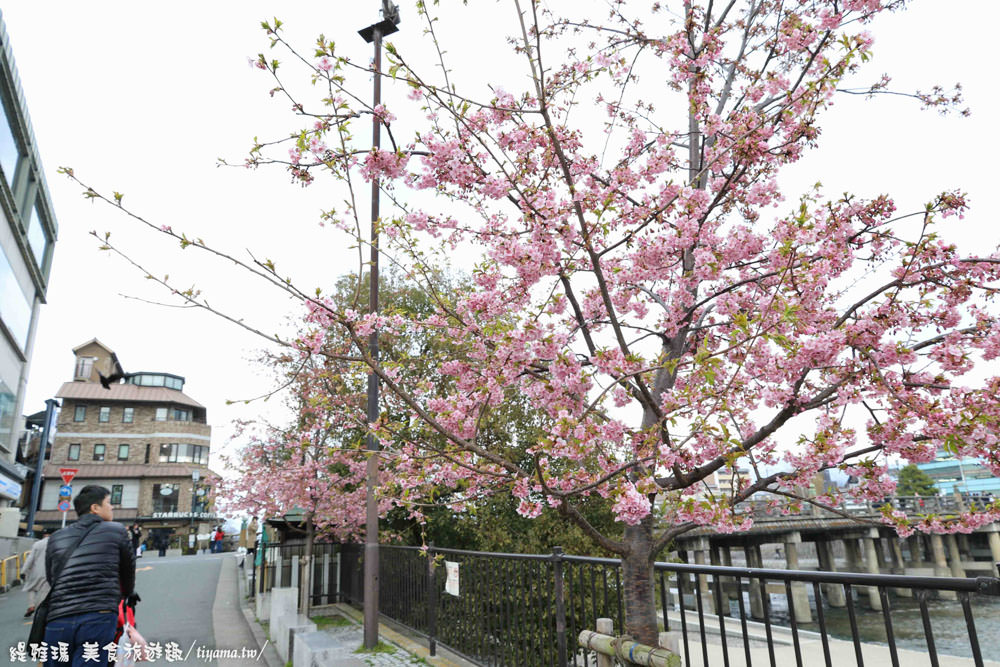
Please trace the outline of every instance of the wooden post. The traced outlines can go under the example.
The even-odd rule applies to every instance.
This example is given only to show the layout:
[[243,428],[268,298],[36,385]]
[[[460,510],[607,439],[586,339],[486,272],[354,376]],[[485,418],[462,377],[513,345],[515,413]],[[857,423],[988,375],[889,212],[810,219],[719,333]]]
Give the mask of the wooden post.
[[[597,632],[603,635],[613,635],[614,632],[612,619],[606,618],[598,618],[596,624]],[[612,657],[599,652],[597,654],[597,667],[614,667],[615,659]]]

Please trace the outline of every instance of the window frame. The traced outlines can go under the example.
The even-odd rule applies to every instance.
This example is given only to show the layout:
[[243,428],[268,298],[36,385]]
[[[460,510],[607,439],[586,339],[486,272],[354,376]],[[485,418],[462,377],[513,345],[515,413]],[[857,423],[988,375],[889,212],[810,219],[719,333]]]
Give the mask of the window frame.
[[[70,443],[67,452],[67,461],[80,461],[81,443]],[[73,455],[75,450],[75,456]]]
[[110,423],[111,406],[99,406],[98,423]]
[[153,421],[164,422],[168,420],[169,413],[169,409],[166,407],[156,407],[155,410]]
[[[172,483],[160,483],[152,485],[153,512],[174,512],[178,511],[180,494],[180,485]],[[168,486],[172,488],[172,492],[169,497],[161,495],[160,491],[164,486]],[[173,500],[172,506],[163,506],[166,498]]]
[[[118,461],[127,461],[129,457],[130,449],[130,445],[127,443],[122,443],[118,445],[117,458]],[[125,455],[126,456],[122,457],[122,448],[124,448]]]
[[[122,505],[123,488],[124,484],[113,484],[111,488],[111,492],[110,501],[112,505]],[[115,497],[117,493],[117,503]]]
[[[107,448],[105,443],[95,443],[94,445],[92,457],[92,461],[105,462],[106,460],[106,452]],[[98,448],[100,448],[100,454],[98,452]],[[101,458],[98,458],[99,454]]]
[[[122,418],[122,423],[134,423],[134,407],[130,406],[125,406],[127,407],[123,407]],[[128,417],[126,420],[126,416]]]
[[73,421],[77,423],[85,422],[86,420],[87,404],[77,404],[75,405]]

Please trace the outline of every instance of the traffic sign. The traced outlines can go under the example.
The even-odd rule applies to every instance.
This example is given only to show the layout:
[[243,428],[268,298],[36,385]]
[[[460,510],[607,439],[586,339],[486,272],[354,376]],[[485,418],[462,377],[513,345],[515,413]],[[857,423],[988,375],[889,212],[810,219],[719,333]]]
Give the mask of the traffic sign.
[[58,509],[63,512],[65,512],[69,511],[70,507],[70,502],[65,500],[61,501],[58,505]]
[[67,498],[72,496],[72,486],[68,485],[60,485],[59,494],[60,497],[67,497]]
[[60,468],[59,472],[61,476],[64,483],[68,485],[79,471],[79,469],[75,468]]

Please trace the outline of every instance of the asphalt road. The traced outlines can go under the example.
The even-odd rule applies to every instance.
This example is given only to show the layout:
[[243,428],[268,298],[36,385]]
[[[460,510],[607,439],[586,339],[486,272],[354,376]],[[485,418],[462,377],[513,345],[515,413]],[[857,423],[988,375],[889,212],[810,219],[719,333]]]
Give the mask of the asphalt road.
[[[248,638],[249,631],[239,609],[233,554],[226,554],[163,558],[147,555],[137,561],[137,590],[142,599],[136,610],[136,626],[147,641],[165,644],[172,641],[179,646],[186,659],[169,663],[163,658],[150,664],[195,665],[220,664],[209,651],[218,647],[256,646]],[[0,665],[8,664],[10,646],[26,639],[30,626],[30,619],[24,619],[23,614],[27,606],[27,594],[18,586],[0,596]],[[254,660],[239,660],[250,665]]]

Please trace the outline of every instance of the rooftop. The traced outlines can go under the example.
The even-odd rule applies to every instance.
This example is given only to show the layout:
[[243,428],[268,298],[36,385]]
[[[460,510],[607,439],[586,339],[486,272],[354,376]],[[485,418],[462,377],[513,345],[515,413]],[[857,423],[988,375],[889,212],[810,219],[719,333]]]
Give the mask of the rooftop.
[[173,403],[198,408],[205,408],[201,404],[180,391],[163,387],[151,387],[128,384],[111,384],[106,390],[100,383],[80,382],[65,382],[56,394],[57,398],[115,402]]

